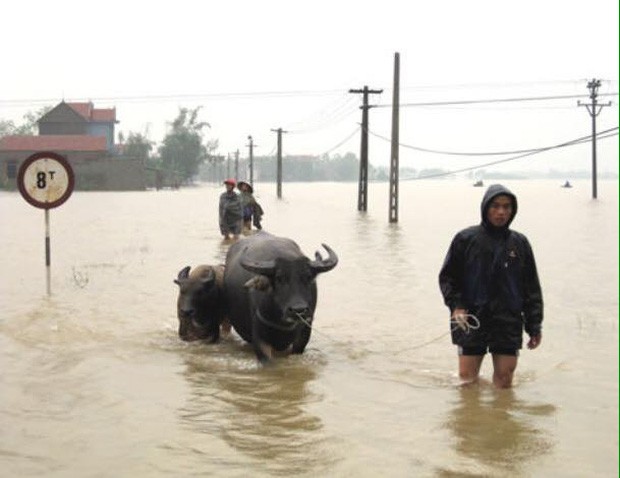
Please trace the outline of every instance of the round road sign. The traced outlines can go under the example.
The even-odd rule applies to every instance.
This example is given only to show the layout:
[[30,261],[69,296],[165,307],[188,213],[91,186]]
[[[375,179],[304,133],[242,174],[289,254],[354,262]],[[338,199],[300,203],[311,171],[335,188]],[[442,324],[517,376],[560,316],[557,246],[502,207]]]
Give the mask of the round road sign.
[[74,176],[72,168],[65,158],[56,153],[50,152],[38,152],[27,158],[20,166],[17,177],[18,188],[25,200],[35,207],[49,209],[57,207],[64,203],[71,195],[74,185]]

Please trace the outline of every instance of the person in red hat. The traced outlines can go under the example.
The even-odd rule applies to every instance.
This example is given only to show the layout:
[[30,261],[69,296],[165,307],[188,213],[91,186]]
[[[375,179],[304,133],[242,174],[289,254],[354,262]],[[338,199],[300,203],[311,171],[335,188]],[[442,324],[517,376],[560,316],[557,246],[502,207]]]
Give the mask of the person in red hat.
[[236,181],[233,179],[227,179],[222,183],[226,186],[226,191],[220,195],[219,208],[219,221],[220,231],[225,239],[237,239],[241,231],[242,225],[242,208],[241,199],[235,191]]

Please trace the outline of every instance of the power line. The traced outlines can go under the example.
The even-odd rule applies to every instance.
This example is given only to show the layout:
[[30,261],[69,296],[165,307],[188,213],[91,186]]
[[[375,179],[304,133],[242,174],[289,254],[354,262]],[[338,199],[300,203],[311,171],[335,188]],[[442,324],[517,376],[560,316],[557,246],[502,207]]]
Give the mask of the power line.
[[[449,84],[449,83],[430,84],[410,86],[406,86],[402,89],[408,90],[419,89],[450,89],[483,88],[511,88],[529,86],[543,86],[563,84],[568,84],[579,85],[586,81],[587,81],[586,77],[579,79],[553,80],[545,80],[502,82],[458,83]],[[615,80],[602,80],[608,83],[610,83]]]
[[[408,103],[401,103],[399,107],[412,107],[435,106],[443,106],[460,105],[477,104],[500,103],[531,101],[542,101],[564,99],[571,99],[586,98],[589,96],[581,94],[583,95],[562,95],[552,96],[530,97],[506,98],[485,99],[473,100],[447,101],[428,102]],[[392,107],[392,104],[378,104],[373,107],[381,108]],[[613,93],[602,94],[598,96],[618,96],[617,92]]]
[[[470,171],[484,167],[503,163],[512,161],[543,152],[563,147],[582,143],[592,137],[588,135],[580,138],[563,143],[538,150],[513,157],[499,160],[477,165],[472,167],[463,168],[455,170],[413,178],[408,178],[405,180],[419,180],[447,176],[463,172]],[[619,135],[617,131],[619,127],[615,127],[600,133],[601,139]],[[615,134],[604,134],[615,130]]]
[[337,144],[326,151],[320,154],[319,157],[329,154],[329,153],[338,148],[344,144],[348,141],[355,135],[357,134],[360,128],[358,127],[357,126],[355,130],[354,130],[342,140]]
[[334,101],[332,101],[320,109],[311,113],[306,117],[300,120],[288,124],[287,127],[288,131],[295,130],[302,132],[307,129],[313,128],[324,123],[338,114],[344,109],[349,109],[355,101],[345,92]]
[[[68,102],[87,101],[106,103],[111,102],[148,101],[156,100],[161,101],[193,100],[206,99],[235,99],[233,98],[245,99],[300,96],[318,96],[338,94],[342,93],[343,89],[328,89],[324,90],[285,90],[238,92],[203,93],[187,94],[136,95],[118,96],[84,97],[79,97],[68,99],[64,99]],[[0,105],[9,106],[25,106],[52,103],[58,102],[58,98],[31,98],[29,99],[18,99],[14,100],[4,99],[0,99]]]
[[[490,152],[464,152],[446,151],[423,148],[401,143],[399,143],[399,146],[409,149],[435,154],[459,156],[496,156],[518,154],[537,152],[546,150],[546,147],[508,151]],[[390,138],[383,136],[369,130],[369,133],[385,141],[391,141]],[[601,132],[604,133],[617,129],[617,127]],[[588,141],[591,137],[590,136],[584,138],[582,142]]]
[[291,130],[289,130],[290,133],[299,134],[303,134],[316,132],[338,123],[345,119],[358,109],[358,106],[353,104],[355,99],[347,96],[347,101],[337,107],[328,114],[324,116],[324,118],[319,118],[312,124],[308,122],[307,127]]

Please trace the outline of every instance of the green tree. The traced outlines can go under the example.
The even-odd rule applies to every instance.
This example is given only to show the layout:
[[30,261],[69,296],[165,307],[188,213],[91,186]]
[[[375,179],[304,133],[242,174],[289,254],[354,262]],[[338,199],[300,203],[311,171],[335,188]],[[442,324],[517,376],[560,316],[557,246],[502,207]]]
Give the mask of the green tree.
[[22,116],[22,124],[16,124],[10,120],[0,120],[0,137],[8,135],[38,135],[38,120],[52,109],[52,106],[45,106],[35,111],[29,111]]
[[159,149],[159,154],[163,168],[177,172],[183,182],[187,182],[197,175],[200,166],[207,158],[217,145],[217,141],[212,141],[203,145],[203,129],[211,126],[206,122],[198,122],[199,107],[194,109],[180,108],[178,115],[170,125],[171,129],[164,139]]
[[123,149],[124,155],[141,159],[146,162],[148,161],[153,147],[154,142],[149,140],[146,136],[141,133],[129,132],[126,140],[124,140],[124,145]]
[[354,180],[357,178],[359,171],[359,162],[354,153],[348,152],[344,156],[336,155],[332,162],[332,169],[333,179],[339,181],[347,181]]
[[0,120],[0,137],[6,136],[14,134],[15,129],[15,125],[13,121],[9,120]]

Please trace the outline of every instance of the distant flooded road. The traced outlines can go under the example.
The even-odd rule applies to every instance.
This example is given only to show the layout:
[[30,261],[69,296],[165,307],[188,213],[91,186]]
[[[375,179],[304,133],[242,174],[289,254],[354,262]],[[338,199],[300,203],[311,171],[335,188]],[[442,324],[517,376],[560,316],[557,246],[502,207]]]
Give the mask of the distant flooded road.
[[492,388],[490,358],[483,363],[483,384],[469,388],[457,388],[456,352],[448,336],[448,314],[439,293],[437,275],[450,240],[459,229],[479,222],[479,203],[485,188],[475,188],[467,181],[401,182],[400,223],[388,225],[388,184],[370,184],[368,213],[357,213],[357,184],[283,184],[283,200],[276,200],[276,185],[256,183],[256,196],[266,212],[262,222],[267,231],[295,239],[310,258],[324,241],[337,252],[341,261],[334,270],[318,277],[319,299],[312,337],[305,354],[277,360],[274,367],[258,367],[252,349],[234,334],[215,345],[181,342],[177,335],[175,276],[183,266],[222,262],[228,246],[219,237],[216,202],[223,189],[209,184],[177,191],[117,192],[77,192],[62,206],[51,211],[52,297],[45,296],[44,212],[27,204],[18,193],[0,193],[2,267],[0,276],[0,477],[54,477],[327,476],[331,477],[492,476],[616,476],[618,461],[618,182],[599,181],[599,200],[591,201],[589,181],[575,181],[572,189],[560,189],[561,181],[504,181],[519,197],[519,211],[512,228],[525,233],[533,244],[544,294],[545,318],[541,348],[522,351],[513,390],[497,391]]

